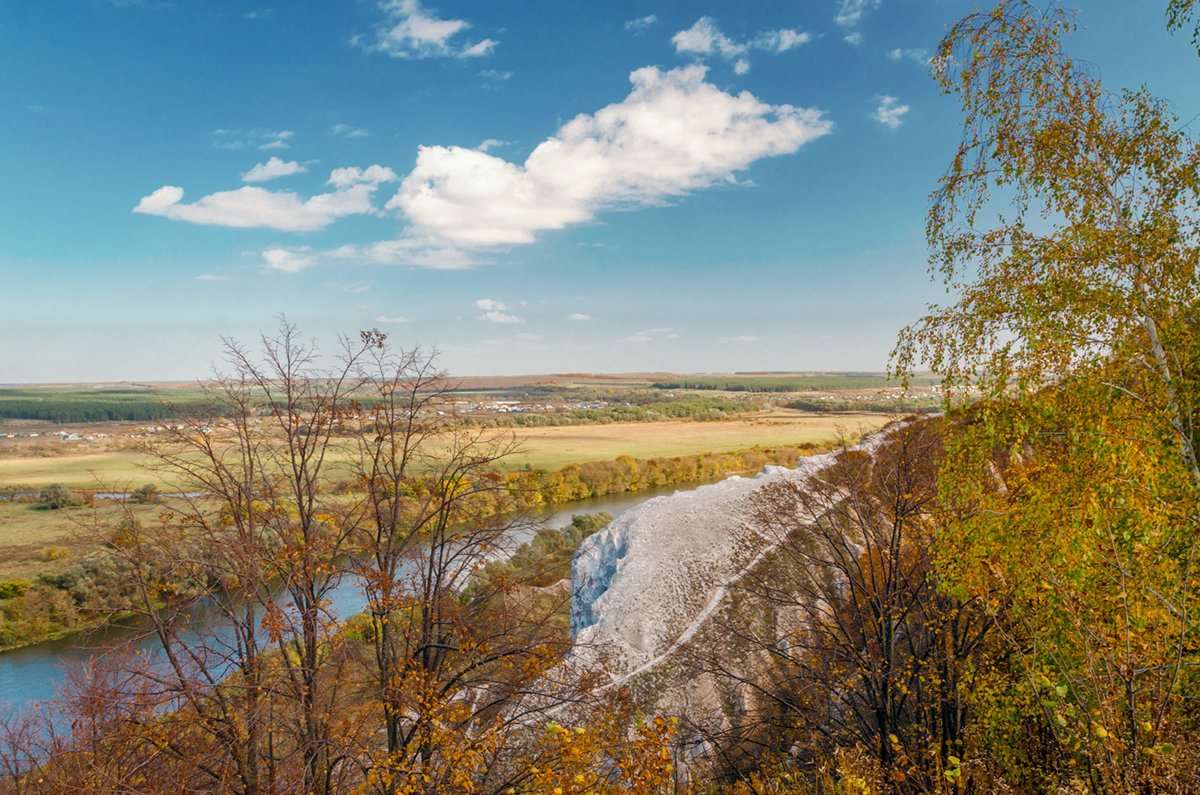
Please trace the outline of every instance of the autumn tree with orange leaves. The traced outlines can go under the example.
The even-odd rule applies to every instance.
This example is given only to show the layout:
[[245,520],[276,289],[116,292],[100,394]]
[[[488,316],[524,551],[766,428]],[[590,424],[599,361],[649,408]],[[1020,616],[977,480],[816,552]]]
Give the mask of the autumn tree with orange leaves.
[[1014,627],[1008,641],[1024,675],[1023,697],[1041,717],[1074,773],[1058,773],[1100,792],[1190,785],[1177,777],[1186,770],[1197,680],[1196,565],[1200,463],[1197,458],[1200,358],[1200,148],[1164,102],[1144,89],[1108,92],[1093,70],[1069,58],[1063,42],[1076,23],[1063,9],[1010,0],[962,19],[943,40],[934,63],[942,88],[959,99],[965,116],[963,139],[934,197],[927,228],[934,270],[959,297],[903,331],[893,362],[902,374],[921,361],[945,376],[947,390],[976,390],[983,398],[953,426],[941,487],[943,498],[964,516],[939,539],[939,568],[962,596],[1004,592]]

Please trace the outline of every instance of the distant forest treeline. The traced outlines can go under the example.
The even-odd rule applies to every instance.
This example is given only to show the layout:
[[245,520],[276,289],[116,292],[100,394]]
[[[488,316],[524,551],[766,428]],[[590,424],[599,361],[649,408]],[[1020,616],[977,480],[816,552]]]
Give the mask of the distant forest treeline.
[[625,422],[651,422],[689,418],[703,421],[724,419],[730,415],[762,409],[761,403],[747,398],[732,399],[692,395],[677,399],[664,399],[661,394],[637,392],[620,398],[628,403],[600,408],[561,409],[552,413],[524,412],[473,420],[476,424],[497,426],[512,425],[520,427],[603,424]]
[[136,387],[115,387],[107,388],[71,387],[55,388],[38,387],[34,388],[0,388],[0,418],[41,420],[58,423],[113,421],[154,421],[174,416],[179,412],[188,411],[195,412],[209,402],[200,390],[179,388],[159,391]]
[[[871,373],[825,373],[820,374],[779,377],[766,376],[691,378],[657,382],[651,385],[659,389],[713,390],[776,393],[897,387],[899,383],[889,380],[885,374]],[[940,379],[930,376],[912,378],[910,383],[915,386],[929,385],[939,383]]]
[[888,412],[901,414],[920,413],[929,413],[939,411],[945,406],[942,398],[934,396],[888,399],[881,398],[858,400],[854,399],[822,396],[820,397],[799,397],[781,404],[782,408],[787,408],[810,412],[835,412],[839,413],[862,412]]

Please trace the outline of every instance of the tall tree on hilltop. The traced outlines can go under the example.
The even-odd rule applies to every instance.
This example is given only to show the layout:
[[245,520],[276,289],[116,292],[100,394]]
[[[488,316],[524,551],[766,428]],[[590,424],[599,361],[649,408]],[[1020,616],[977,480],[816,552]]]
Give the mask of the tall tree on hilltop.
[[955,425],[942,477],[942,495],[966,518],[940,537],[939,562],[948,579],[969,592],[1007,591],[1024,631],[1010,638],[1047,722],[1096,790],[1157,786],[1181,767],[1163,760],[1182,731],[1184,695],[1195,686],[1197,559],[1199,474],[1196,409],[1200,404],[1200,149],[1163,102],[1144,89],[1109,94],[1093,71],[1070,59],[1061,45],[1074,20],[1056,5],[1045,12],[1022,0],[1006,0],[991,11],[973,13],[953,27],[940,46],[933,69],[944,90],[959,97],[965,116],[963,139],[933,199],[927,227],[933,269],[959,297],[903,331],[892,364],[904,374],[923,361],[945,377],[948,389],[977,388],[984,400]]

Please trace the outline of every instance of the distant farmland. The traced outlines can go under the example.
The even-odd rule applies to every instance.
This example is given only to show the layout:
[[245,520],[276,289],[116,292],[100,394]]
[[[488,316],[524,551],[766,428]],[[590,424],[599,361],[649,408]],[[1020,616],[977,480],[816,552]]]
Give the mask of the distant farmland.
[[[739,375],[704,377],[690,377],[654,382],[652,386],[659,389],[688,390],[712,390],[742,392],[778,393],[814,391],[833,391],[895,387],[901,386],[898,381],[891,380],[883,373],[817,373],[804,375],[754,376],[743,376]],[[941,379],[930,375],[916,377],[910,380],[911,386],[930,386],[940,383]]]
[[[606,400],[648,400],[633,393],[638,389],[716,391],[766,393],[830,392],[879,389],[900,386],[881,373],[849,373],[769,374],[742,374],[668,377],[663,373],[648,374],[665,380],[652,381],[643,375],[567,377],[531,376],[469,379],[455,391],[462,396],[521,392],[523,398],[553,402],[590,398]],[[213,401],[200,386],[114,384],[93,386],[24,386],[0,388],[0,419],[17,419],[59,423],[105,422],[151,422],[182,415],[204,415]],[[935,384],[940,380],[929,375],[913,378],[910,385],[922,388]]]

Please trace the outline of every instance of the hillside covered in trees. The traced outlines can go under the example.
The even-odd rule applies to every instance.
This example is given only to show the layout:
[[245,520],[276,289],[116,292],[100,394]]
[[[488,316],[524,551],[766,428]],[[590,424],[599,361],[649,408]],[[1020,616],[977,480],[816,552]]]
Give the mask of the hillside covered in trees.
[[[445,376],[423,352],[397,350],[376,330],[347,343],[336,368],[324,366],[286,323],[257,355],[229,345],[230,376],[206,387],[206,407],[228,421],[213,433],[187,422],[147,448],[159,467],[189,481],[197,494],[151,521],[122,520],[89,528],[111,553],[110,572],[131,600],[124,616],[158,643],[156,657],[115,650],[75,681],[57,722],[29,713],[0,725],[0,792],[738,793],[1193,792],[1200,790],[1200,452],[1200,151],[1194,133],[1146,88],[1116,92],[1068,53],[1075,17],[1059,7],[1005,0],[970,14],[948,31],[932,62],[934,78],[962,106],[963,138],[931,200],[927,229],[933,267],[952,297],[901,331],[893,362],[898,380],[928,364],[950,394],[978,395],[974,402],[896,426],[869,450],[838,450],[803,482],[769,488],[743,520],[773,530],[769,546],[744,550],[746,578],[709,581],[696,600],[714,633],[683,634],[664,669],[641,668],[634,683],[600,647],[579,666],[563,619],[572,595],[563,571],[568,549],[586,536],[610,543],[613,562],[629,550],[585,519],[564,535],[536,534],[523,509],[547,495],[669,478],[704,461],[619,462],[614,469],[503,474],[497,467],[513,450],[505,436],[426,411],[447,390]],[[370,605],[346,626],[330,621],[324,606],[332,587],[352,577]],[[187,611],[201,602],[227,619],[228,634],[195,633]],[[698,680],[717,682],[716,719],[705,723],[689,688]],[[1170,25],[1191,26],[1194,2],[1170,0]],[[514,551],[516,532],[534,539]]]

